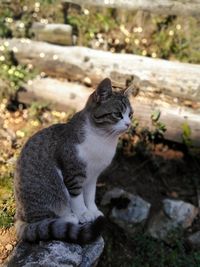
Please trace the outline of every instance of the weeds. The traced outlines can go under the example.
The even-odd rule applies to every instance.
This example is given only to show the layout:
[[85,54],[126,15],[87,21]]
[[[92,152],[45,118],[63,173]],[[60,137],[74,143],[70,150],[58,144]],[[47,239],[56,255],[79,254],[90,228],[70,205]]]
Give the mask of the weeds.
[[167,267],[165,266],[174,267],[198,267],[200,263],[199,259],[200,255],[200,252],[189,251],[185,246],[184,241],[182,235],[173,232],[171,234],[173,238],[173,242],[169,245],[161,241],[156,240],[152,238],[145,234],[143,235],[139,235],[134,238],[135,246],[135,251],[136,255],[134,257],[134,262],[130,267],[138,267],[142,266],[151,267]]
[[[106,266],[113,267],[113,266],[118,267],[122,266],[125,267],[139,267],[143,266],[148,267],[198,267],[200,266],[200,252],[191,250],[188,248],[183,237],[183,234],[181,230],[172,231],[169,235],[170,243],[166,243],[162,241],[153,238],[144,232],[144,228],[138,231],[131,237],[120,235],[119,238],[119,233],[120,229],[112,224],[112,233],[106,233],[106,244],[103,255],[103,259],[100,263],[100,267],[105,265],[104,256],[106,261]],[[127,249],[124,248],[123,243],[128,244]],[[114,242],[117,238],[118,243]]]
[[0,227],[9,227],[11,226],[13,222],[13,218],[15,211],[15,207],[13,193],[13,182],[12,184],[13,178],[13,167],[8,163],[5,164],[1,166],[0,164],[0,196],[1,194],[0,203]]
[[34,77],[36,74],[36,72],[30,71],[26,66],[18,64],[14,56],[13,52],[8,51],[7,46],[7,42],[3,42],[5,44],[0,46],[0,82],[2,83],[2,87],[0,93],[0,99],[7,97],[13,98],[18,89],[26,82],[30,79]]
[[118,149],[122,149],[124,154],[128,156],[133,156],[136,152],[136,148],[140,146],[141,145],[148,150],[148,148],[149,144],[154,143],[156,140],[163,139],[164,135],[164,134],[167,130],[165,124],[160,120],[161,114],[162,113],[158,110],[154,110],[150,116],[151,123],[151,127],[141,127],[138,120],[135,117],[132,121],[132,125],[128,132],[122,136],[120,140],[118,145]]
[[188,147],[190,147],[192,145],[191,136],[191,129],[187,122],[184,122],[182,126],[182,131],[183,129],[182,135],[183,143]]

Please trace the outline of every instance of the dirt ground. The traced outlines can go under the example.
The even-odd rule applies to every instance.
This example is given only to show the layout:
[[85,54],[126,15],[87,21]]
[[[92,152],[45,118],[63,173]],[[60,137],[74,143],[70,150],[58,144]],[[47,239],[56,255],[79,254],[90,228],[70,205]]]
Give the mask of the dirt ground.
[[112,164],[102,176],[100,182],[104,183],[108,190],[114,187],[120,187],[132,193],[138,194],[143,198],[151,203],[153,210],[157,210],[163,198],[169,197],[176,199],[181,199],[192,203],[198,207],[199,196],[198,193],[200,166],[200,157],[189,155],[184,149],[183,147],[176,148],[175,144],[171,143],[171,146],[159,143],[153,146],[153,150],[145,150],[145,148],[140,147],[136,148],[136,153],[132,156],[127,156],[121,151],[118,152]]
[[[100,201],[104,193],[116,187],[122,188],[127,191],[136,194],[151,203],[150,217],[161,208],[163,198],[180,199],[191,203],[198,207],[200,198],[199,192],[200,184],[200,158],[198,154],[192,156],[183,145],[165,141],[162,143],[151,145],[151,149],[146,149],[142,146],[137,147],[133,156],[126,156],[122,149],[117,153],[111,165],[99,179],[99,187],[97,193],[98,200]],[[112,258],[108,260],[109,251],[106,246],[101,260],[98,266],[103,267],[106,261],[107,266],[141,266],[132,264],[137,249],[136,244],[132,237],[128,236],[118,227],[108,220],[108,227],[105,234],[108,236],[107,242],[112,244]],[[184,232],[185,237],[195,231],[200,231],[200,218],[198,215],[192,226]],[[172,265],[163,265],[168,267],[180,266],[175,263]],[[187,265],[187,267],[195,267],[192,265]],[[148,264],[144,266],[155,266]],[[145,226],[142,232],[145,233]],[[140,250],[145,249],[141,246]],[[186,265],[179,265],[185,267]]]
[[0,266],[10,254],[14,248],[17,242],[16,243],[16,238],[15,231],[14,227],[12,227],[8,229],[0,229]]

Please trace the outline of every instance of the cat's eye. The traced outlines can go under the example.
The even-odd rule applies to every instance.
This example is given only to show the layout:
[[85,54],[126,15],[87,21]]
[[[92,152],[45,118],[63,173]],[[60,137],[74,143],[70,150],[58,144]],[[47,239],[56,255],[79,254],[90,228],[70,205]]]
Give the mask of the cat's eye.
[[133,117],[133,112],[130,112],[129,114],[129,118],[132,119]]
[[114,115],[118,118],[122,119],[123,117],[121,112],[115,112]]
[[111,114],[112,113],[106,113],[104,114],[99,115],[95,115],[93,116],[97,119],[101,119],[105,118]]

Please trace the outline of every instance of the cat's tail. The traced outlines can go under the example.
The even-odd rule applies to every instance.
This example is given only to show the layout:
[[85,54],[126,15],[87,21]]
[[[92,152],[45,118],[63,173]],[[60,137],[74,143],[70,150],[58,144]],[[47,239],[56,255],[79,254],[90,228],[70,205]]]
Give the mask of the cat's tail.
[[65,221],[61,219],[46,219],[33,223],[27,223],[20,221],[16,221],[16,228],[17,234],[19,239],[30,242],[46,241],[53,240],[59,240],[68,242],[72,243],[85,244],[95,241],[101,234],[103,230],[105,223],[105,219],[103,216],[99,216],[96,220],[82,224],[75,224]]

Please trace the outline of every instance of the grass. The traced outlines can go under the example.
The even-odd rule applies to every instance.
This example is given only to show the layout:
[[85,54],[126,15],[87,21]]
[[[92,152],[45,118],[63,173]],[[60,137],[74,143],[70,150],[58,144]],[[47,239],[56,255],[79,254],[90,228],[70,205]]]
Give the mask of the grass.
[[170,234],[172,238],[170,245],[165,243],[154,239],[150,237],[146,234],[139,234],[134,237],[133,241],[135,245],[135,251],[134,261],[131,267],[137,267],[141,266],[150,267],[186,267],[184,266],[191,267],[196,267],[200,266],[200,252],[190,251],[188,249],[183,238],[182,237],[182,233],[178,235],[177,231]]
[[[10,227],[13,223],[13,218],[15,211],[15,207],[13,193],[13,181],[12,177],[13,177],[10,167],[4,166],[5,165],[1,166],[0,165],[1,172],[0,179],[0,197],[1,195],[0,202],[0,227],[4,227],[5,228]],[[1,171],[3,171],[4,169],[4,172]]]
[[171,233],[170,236],[171,239],[169,243],[162,242],[151,237],[142,230],[138,231],[133,237],[127,236],[123,234],[121,229],[120,229],[113,224],[109,226],[113,229],[107,229],[105,236],[106,245],[103,254],[101,261],[98,266],[101,267],[105,266],[110,267],[142,267],[140,266],[149,267],[200,267],[200,251],[191,250],[187,245],[183,236],[183,232],[178,230]]

